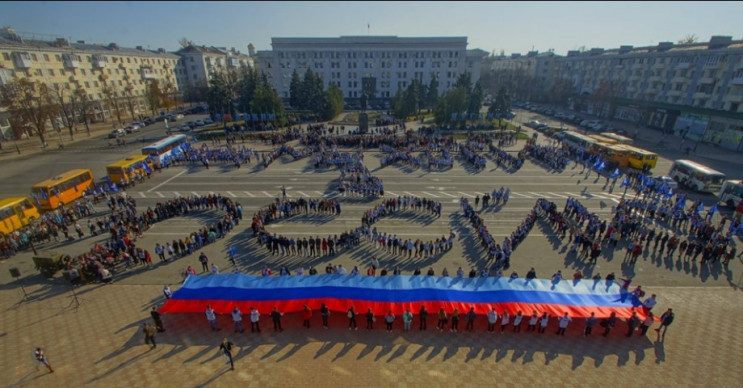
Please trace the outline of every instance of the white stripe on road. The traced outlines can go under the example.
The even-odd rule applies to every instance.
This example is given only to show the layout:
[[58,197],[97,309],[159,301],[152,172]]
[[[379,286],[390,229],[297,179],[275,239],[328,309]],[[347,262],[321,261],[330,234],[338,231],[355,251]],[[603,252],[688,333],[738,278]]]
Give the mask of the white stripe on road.
[[139,192],[139,193],[142,198],[146,198],[146,196],[144,192]]
[[550,192],[545,193],[548,194],[555,196],[559,198],[568,198],[567,196],[563,195]]
[[435,198],[439,198],[438,196],[424,191],[420,192],[428,196]]
[[166,184],[183,174],[187,172],[189,170],[183,170],[183,171],[168,179],[162,183],[154,187],[147,191],[147,192],[151,192],[162,186]]
[[446,195],[453,198],[460,198],[456,196],[445,192],[438,192],[441,194]]
[[229,191],[227,191],[227,195],[228,194],[232,197],[234,198],[237,197],[235,194]]
[[196,191],[192,191],[192,194],[195,196],[199,196],[199,195]]
[[458,194],[462,194],[460,195],[468,197],[470,198],[474,198],[475,196],[473,195],[461,192],[458,192]]
[[174,192],[174,194],[176,197],[180,197],[181,196],[180,193],[176,192]]
[[160,192],[155,192],[155,194],[157,194],[160,198],[164,198],[165,196]]
[[301,191],[297,191],[297,193],[301,194],[303,197],[307,198],[311,197],[305,193]]
[[391,196],[399,196],[399,195],[393,192],[389,191],[385,192]]
[[511,192],[510,196],[517,198],[521,198],[534,199],[532,198],[534,197],[523,194],[515,192]]
[[255,195],[247,191],[244,191],[244,193],[250,197],[254,197],[252,198],[256,197]]
[[265,191],[262,191],[262,193],[266,196],[270,198],[270,197],[274,197],[273,196]]

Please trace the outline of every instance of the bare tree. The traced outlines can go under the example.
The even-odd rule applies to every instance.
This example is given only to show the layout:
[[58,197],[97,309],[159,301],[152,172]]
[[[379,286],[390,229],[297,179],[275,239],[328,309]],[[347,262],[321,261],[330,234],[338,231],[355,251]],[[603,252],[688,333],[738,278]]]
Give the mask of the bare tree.
[[698,37],[694,34],[688,34],[683,38],[679,40],[678,39],[678,44],[690,44],[697,43],[698,41]]
[[[25,128],[31,127],[37,134],[43,146],[47,146],[46,139],[46,125],[49,120],[57,116],[58,112],[58,107],[56,103],[52,92],[47,85],[38,81],[33,82],[23,77],[22,79],[0,86],[0,106],[4,106],[14,119],[15,125]],[[19,131],[16,127],[15,131]]]
[[124,91],[123,95],[125,100],[132,120],[135,120],[135,113],[136,99],[134,95],[134,87],[132,84],[126,83],[128,84],[124,87]]
[[84,122],[88,136],[92,135],[91,134],[90,129],[90,125],[91,117],[93,114],[93,101],[82,87],[78,84],[76,89],[73,92],[78,103],[77,105],[80,119]]
[[54,88],[52,88],[53,94],[62,116],[64,125],[68,128],[71,140],[74,140],[74,132],[76,132],[76,117],[78,108],[77,97],[71,89],[70,84],[66,84],[62,85],[56,84]]
[[159,80],[152,80],[147,86],[145,92],[145,96],[153,117],[154,115],[155,117],[157,109],[163,106],[163,94],[159,86]]
[[107,83],[105,75],[101,79],[102,82],[101,93],[107,103],[109,109],[114,111],[113,113],[116,115],[119,126],[123,125],[121,114],[121,109],[119,101],[119,91],[114,81],[108,82]]

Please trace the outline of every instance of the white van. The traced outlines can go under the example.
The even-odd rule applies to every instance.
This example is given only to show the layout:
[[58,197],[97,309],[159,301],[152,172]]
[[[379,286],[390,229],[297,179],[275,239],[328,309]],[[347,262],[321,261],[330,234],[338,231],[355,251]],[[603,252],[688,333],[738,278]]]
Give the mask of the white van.
[[700,192],[706,192],[716,194],[720,191],[722,185],[726,178],[725,174],[690,160],[682,160],[674,160],[668,175],[681,185]]

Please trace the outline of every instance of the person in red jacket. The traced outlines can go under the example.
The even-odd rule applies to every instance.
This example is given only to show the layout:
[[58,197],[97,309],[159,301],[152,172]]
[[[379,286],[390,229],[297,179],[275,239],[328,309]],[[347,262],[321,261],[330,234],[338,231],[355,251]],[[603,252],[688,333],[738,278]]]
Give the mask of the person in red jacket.
[[303,320],[303,326],[309,329],[310,327],[310,322],[312,315],[312,310],[305,304],[301,315]]

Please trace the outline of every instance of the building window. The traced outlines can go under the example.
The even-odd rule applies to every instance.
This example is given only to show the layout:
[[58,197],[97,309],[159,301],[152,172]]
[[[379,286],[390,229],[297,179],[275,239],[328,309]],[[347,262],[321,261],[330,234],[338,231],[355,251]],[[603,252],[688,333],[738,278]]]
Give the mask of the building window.
[[48,75],[50,76],[54,76],[54,70],[52,69],[48,69]]

